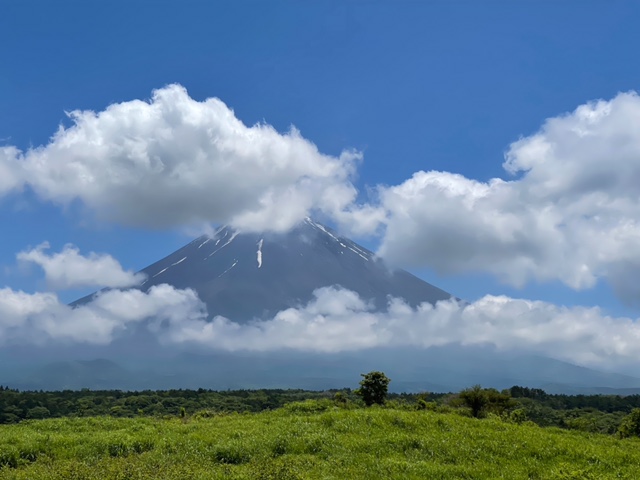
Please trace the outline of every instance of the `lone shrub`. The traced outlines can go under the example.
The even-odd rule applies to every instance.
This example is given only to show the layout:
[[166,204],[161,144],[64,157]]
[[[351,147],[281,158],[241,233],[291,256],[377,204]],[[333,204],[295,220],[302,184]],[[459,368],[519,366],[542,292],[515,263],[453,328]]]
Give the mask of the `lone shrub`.
[[476,418],[480,418],[484,416],[489,412],[499,416],[511,405],[511,396],[507,393],[502,393],[492,388],[483,389],[479,384],[460,392],[459,398],[471,411],[472,416]]
[[360,374],[363,378],[360,382],[360,389],[356,390],[356,394],[360,395],[367,406],[371,406],[375,404],[380,405],[384,405],[388,390],[388,386],[391,380],[382,372],[377,371],[373,371],[366,374]]

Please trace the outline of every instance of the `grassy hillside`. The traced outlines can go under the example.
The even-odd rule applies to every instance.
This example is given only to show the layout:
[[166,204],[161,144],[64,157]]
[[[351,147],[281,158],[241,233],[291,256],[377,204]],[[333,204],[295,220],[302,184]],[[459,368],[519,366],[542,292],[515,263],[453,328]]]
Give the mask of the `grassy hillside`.
[[637,478],[640,467],[640,440],[620,440],[611,436],[507,423],[497,419],[478,420],[453,414],[383,408],[340,410],[330,402],[292,403],[282,409],[254,414],[234,414],[171,419],[98,417],[36,420],[0,427],[0,479],[212,479],[221,478],[272,479],[375,479],[379,478],[418,479],[460,478],[477,479]]

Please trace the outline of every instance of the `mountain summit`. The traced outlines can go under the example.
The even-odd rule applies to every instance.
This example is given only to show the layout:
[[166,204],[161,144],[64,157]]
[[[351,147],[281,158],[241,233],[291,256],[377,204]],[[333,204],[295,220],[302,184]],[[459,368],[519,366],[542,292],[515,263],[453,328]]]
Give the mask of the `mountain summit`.
[[[279,311],[303,305],[312,300],[314,290],[323,287],[337,285],[357,293],[364,299],[372,302],[377,310],[385,310],[390,296],[403,298],[412,307],[424,302],[433,303],[451,298],[450,294],[403,270],[392,270],[369,250],[344,237],[327,227],[310,219],[306,220],[287,233],[240,233],[229,227],[222,227],[212,236],[202,236],[164,258],[142,270],[147,279],[139,288],[145,291],[155,285],[166,283],[180,289],[193,288],[206,305],[210,316],[220,315],[240,323],[255,319],[269,319]],[[89,296],[76,303],[87,302]]]

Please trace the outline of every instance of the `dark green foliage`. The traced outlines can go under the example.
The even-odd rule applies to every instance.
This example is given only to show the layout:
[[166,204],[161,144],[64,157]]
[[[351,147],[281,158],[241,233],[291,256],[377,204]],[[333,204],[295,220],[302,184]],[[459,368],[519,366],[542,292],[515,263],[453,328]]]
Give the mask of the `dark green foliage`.
[[[315,400],[308,403],[298,403],[289,407],[299,413],[314,413],[337,407],[348,409],[359,408],[358,396],[349,389],[323,391],[283,390],[243,390],[218,392],[209,390],[125,391],[93,391],[89,390],[52,392],[32,391],[21,392],[4,387],[0,391],[0,424],[18,423],[23,420],[55,417],[86,417],[106,415],[116,417],[150,417],[181,416],[186,423],[192,418],[208,418],[235,412],[255,412],[279,408],[293,402]],[[506,395],[490,389],[480,389],[494,399],[479,415],[496,414],[514,423],[531,421],[543,427],[551,426],[593,433],[617,434],[623,419],[635,408],[640,408],[640,395],[621,396],[617,395],[565,395],[549,394],[539,389],[515,386],[510,389],[512,400],[496,402],[496,395]],[[471,412],[458,394],[418,393],[387,393],[387,407],[412,410],[419,409],[438,412]],[[464,405],[465,410],[457,410]]]
[[[0,390],[0,424],[16,423],[26,419],[37,419],[53,417],[85,417],[103,415],[118,417],[153,416],[175,415],[185,418],[201,411],[216,412],[257,412],[281,407],[287,403],[309,399],[328,399],[333,397],[338,390],[318,392],[291,389],[221,391],[204,390],[130,391],[93,391],[86,389],[75,391],[70,390],[53,392],[31,391],[20,392],[6,388]],[[354,397],[350,389],[340,391],[345,398]]]
[[46,407],[38,406],[33,408],[32,408],[27,411],[26,418],[31,419],[42,419],[47,418],[50,416],[50,412]]
[[632,409],[632,412],[623,419],[618,430],[618,433],[621,438],[636,437],[640,437],[640,408]]
[[339,406],[346,406],[348,402],[348,400],[347,395],[343,392],[340,391],[335,393],[334,398],[335,403]]
[[527,421],[527,416],[525,410],[521,408],[519,408],[512,411],[511,412],[509,416],[509,419],[511,422],[521,424]]
[[507,393],[502,393],[490,388],[484,389],[478,384],[459,393],[459,397],[464,404],[470,409],[473,417],[479,418],[490,412],[500,415],[511,405],[511,396]]
[[635,408],[640,408],[640,395],[621,396],[617,395],[581,395],[549,394],[539,389],[531,389],[524,387],[515,386],[509,389],[517,404],[516,408],[524,409],[527,419],[541,426],[552,426],[589,432],[613,434],[617,432],[623,418]]
[[371,406],[375,404],[380,405],[384,405],[387,396],[390,380],[383,372],[373,371],[366,374],[360,374],[363,378],[360,382],[360,389],[356,390],[356,394],[360,395],[367,406]]
[[471,413],[474,417],[479,418],[488,401],[487,397],[479,384],[472,387],[464,390],[460,392],[459,397],[462,401],[464,405],[471,409]]
[[17,451],[13,450],[8,450],[0,453],[0,468],[4,467],[13,468],[17,468],[18,466],[19,455]]

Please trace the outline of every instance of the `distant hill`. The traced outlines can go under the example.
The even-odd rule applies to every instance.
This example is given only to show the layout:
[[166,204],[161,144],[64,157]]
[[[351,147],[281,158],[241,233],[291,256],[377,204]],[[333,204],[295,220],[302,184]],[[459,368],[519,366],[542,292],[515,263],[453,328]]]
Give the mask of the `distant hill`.
[[[384,371],[392,379],[390,390],[396,392],[454,392],[475,384],[502,389],[517,385],[543,389],[549,393],[588,394],[614,394],[627,395],[640,393],[640,379],[624,375],[602,372],[543,357],[502,353],[490,348],[448,346],[426,349],[379,349],[329,354],[280,352],[260,353],[222,353],[198,354],[174,352],[162,358],[159,351],[149,352],[147,364],[133,364],[126,354],[112,360],[78,361],[58,361],[22,369],[20,375],[0,374],[0,383],[24,390],[95,389],[121,389],[126,390],[182,388],[245,389],[276,388],[300,388],[314,390],[349,387],[356,388],[362,372],[378,369]],[[107,349],[98,352],[108,354]]]

